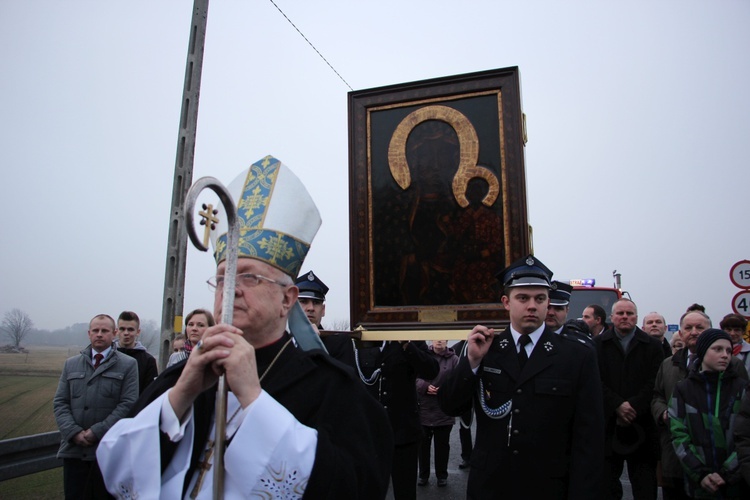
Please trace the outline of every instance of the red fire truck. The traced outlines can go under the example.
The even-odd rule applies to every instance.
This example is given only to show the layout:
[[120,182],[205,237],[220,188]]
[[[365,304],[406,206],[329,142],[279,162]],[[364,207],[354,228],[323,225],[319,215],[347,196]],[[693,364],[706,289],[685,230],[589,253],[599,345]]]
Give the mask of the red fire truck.
[[625,295],[629,298],[628,292],[623,292],[621,288],[621,275],[614,270],[615,285],[611,287],[596,286],[596,279],[573,279],[568,282],[573,286],[569,308],[568,318],[581,318],[586,307],[593,304],[597,304],[603,307],[607,314],[607,321],[610,322],[610,318],[611,308],[614,303]]

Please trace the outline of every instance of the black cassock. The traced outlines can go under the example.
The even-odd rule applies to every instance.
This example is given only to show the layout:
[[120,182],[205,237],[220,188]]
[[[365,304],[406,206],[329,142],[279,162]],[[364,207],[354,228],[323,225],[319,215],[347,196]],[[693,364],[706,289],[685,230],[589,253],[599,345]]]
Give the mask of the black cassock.
[[[303,498],[366,499],[383,499],[388,489],[393,449],[393,436],[388,419],[381,405],[369,395],[351,370],[321,351],[304,351],[287,347],[263,380],[262,388],[289,411],[302,425],[317,429],[318,439],[314,465]],[[216,387],[201,393],[194,403],[195,435],[190,466],[183,488],[183,497],[209,436],[214,411]],[[166,370],[149,386],[136,403],[131,416],[137,413],[175,384],[186,364],[182,362]],[[259,374],[263,373],[289,337],[285,335],[279,342],[255,351]],[[176,447],[163,432],[161,436],[162,471],[167,467]],[[91,495],[95,498],[101,498],[101,483]]]

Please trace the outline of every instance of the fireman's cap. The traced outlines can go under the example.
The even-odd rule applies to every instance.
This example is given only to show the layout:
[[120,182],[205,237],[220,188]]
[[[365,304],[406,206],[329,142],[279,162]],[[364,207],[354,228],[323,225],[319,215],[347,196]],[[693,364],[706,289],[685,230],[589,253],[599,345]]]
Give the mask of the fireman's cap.
[[299,298],[308,298],[323,302],[329,289],[311,270],[307,273],[304,273],[298,277],[295,283],[299,289]]
[[543,263],[532,255],[530,255],[516,261],[509,266],[498,273],[496,277],[501,284],[505,288],[524,286],[538,286],[550,288],[550,280],[553,274]]
[[557,281],[551,281],[551,288],[549,294],[549,304],[553,306],[565,306],[569,305],[571,294],[573,287],[569,284]]

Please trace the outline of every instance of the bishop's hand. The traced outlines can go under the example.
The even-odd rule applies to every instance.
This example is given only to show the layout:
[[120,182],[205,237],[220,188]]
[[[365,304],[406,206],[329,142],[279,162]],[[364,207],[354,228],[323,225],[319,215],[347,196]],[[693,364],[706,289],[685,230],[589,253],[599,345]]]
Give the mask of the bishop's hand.
[[216,384],[223,368],[217,363],[231,356],[237,337],[242,332],[237,328],[223,323],[207,328],[202,338],[193,349],[177,382],[168,395],[169,401],[177,416],[181,421],[199,394]]
[[222,333],[234,343],[229,355],[214,362],[214,369],[224,373],[229,387],[244,409],[260,396],[261,388],[255,354],[255,350],[243,336],[241,330],[234,328],[238,333],[228,332]]

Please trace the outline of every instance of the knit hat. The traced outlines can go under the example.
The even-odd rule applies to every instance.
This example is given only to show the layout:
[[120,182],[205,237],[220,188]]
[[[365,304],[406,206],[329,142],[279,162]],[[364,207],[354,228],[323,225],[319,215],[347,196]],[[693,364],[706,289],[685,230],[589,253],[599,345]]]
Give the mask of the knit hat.
[[708,350],[717,340],[724,339],[732,343],[731,338],[728,333],[719,329],[711,328],[702,332],[698,338],[696,346],[696,358],[698,363],[700,363]]

